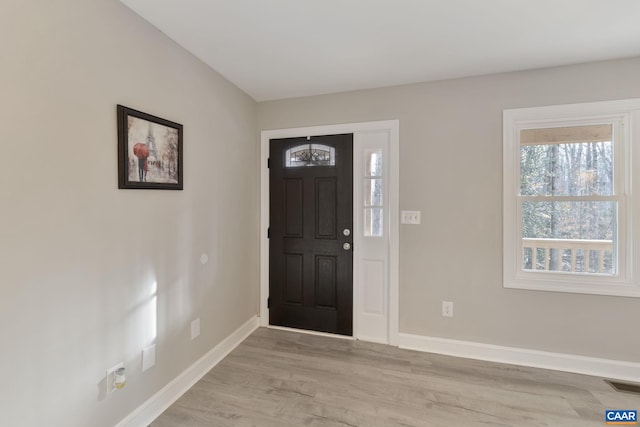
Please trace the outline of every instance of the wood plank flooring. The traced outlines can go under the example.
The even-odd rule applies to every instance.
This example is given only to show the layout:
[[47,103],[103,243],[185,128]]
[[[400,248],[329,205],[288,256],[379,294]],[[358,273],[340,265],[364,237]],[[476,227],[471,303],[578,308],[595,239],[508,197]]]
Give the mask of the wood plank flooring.
[[640,409],[640,396],[615,391],[600,378],[554,371],[479,361],[405,350],[388,346],[261,328],[256,331],[152,423],[151,427],[261,426],[365,426],[369,427],[396,426],[604,426],[604,409]]

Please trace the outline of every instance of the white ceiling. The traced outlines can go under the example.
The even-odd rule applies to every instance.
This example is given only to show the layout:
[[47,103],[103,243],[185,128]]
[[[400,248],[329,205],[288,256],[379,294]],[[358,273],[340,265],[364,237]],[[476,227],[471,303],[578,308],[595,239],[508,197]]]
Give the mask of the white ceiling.
[[640,55],[640,0],[120,0],[125,4],[258,101],[337,92],[510,71],[530,69]]

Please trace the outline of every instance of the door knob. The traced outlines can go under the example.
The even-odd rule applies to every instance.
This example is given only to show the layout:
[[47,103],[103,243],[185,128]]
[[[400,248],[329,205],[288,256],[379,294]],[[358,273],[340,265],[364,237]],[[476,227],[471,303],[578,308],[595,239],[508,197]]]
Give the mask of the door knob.
[[350,250],[351,248],[351,244],[349,243],[344,243],[343,245],[343,249],[346,250]]
[[343,231],[343,235],[346,236],[350,236],[351,233],[350,229],[346,228]]

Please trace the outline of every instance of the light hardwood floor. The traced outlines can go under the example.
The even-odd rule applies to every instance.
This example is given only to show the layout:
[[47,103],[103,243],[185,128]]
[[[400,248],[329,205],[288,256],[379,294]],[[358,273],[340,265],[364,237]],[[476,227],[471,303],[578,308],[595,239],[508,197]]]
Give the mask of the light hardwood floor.
[[604,409],[640,409],[640,396],[615,391],[600,378],[554,371],[479,361],[418,352],[381,345],[261,328],[256,331],[152,423],[152,427],[246,426],[365,426],[369,427],[386,426],[604,426]]

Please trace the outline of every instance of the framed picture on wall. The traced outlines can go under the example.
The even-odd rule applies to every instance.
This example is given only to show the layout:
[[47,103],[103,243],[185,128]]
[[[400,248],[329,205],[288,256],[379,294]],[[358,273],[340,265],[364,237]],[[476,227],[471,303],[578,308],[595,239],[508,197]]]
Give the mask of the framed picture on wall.
[[118,189],[160,189],[183,190],[183,125],[120,105],[117,105],[118,136]]

